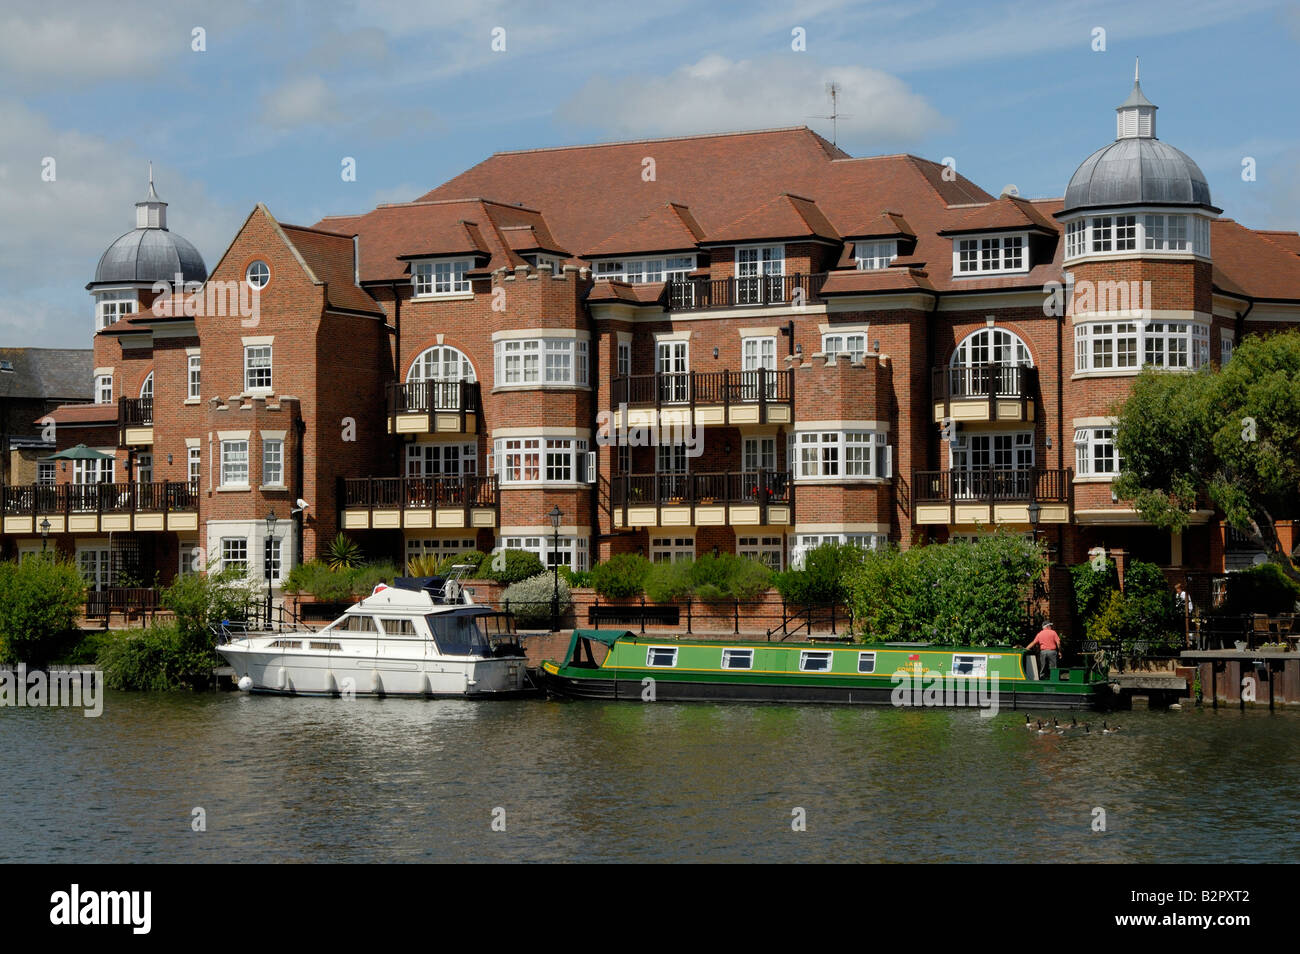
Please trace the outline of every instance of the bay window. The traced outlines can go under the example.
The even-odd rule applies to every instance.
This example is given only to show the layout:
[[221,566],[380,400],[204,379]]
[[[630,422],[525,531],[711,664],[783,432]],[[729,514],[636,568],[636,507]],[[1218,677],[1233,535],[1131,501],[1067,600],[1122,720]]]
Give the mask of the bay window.
[[1147,323],[1131,322],[1092,322],[1077,324],[1075,328],[1075,371],[1135,371],[1142,366],[1177,369],[1196,369],[1209,363],[1209,329],[1206,325],[1187,321],[1160,321]]
[[889,445],[887,433],[882,431],[853,430],[837,431],[796,432],[791,438],[791,453],[796,479],[829,478],[861,479],[866,478],[887,479],[892,477],[892,449]]
[[244,440],[221,440],[221,486],[226,487],[240,487],[247,488],[249,484],[249,441]]
[[497,341],[494,346],[496,386],[554,385],[587,386],[589,382],[589,342],[573,338],[537,338],[533,339],[506,339]]
[[135,292],[110,292],[99,295],[96,304],[97,315],[96,330],[103,330],[123,318],[136,312],[137,301]]
[[1180,252],[1190,251],[1203,256],[1210,256],[1210,221],[1202,215],[1153,213],[1149,214],[1106,215],[1076,219],[1066,225],[1065,258],[1070,259],[1092,254],[1135,251]]
[[588,441],[583,439],[534,437],[498,439],[494,441],[493,465],[503,484],[542,483],[581,483],[589,481]]
[[598,261],[594,265],[594,276],[596,280],[616,280],[631,283],[643,283],[685,280],[696,267],[696,259],[694,255],[677,256]]

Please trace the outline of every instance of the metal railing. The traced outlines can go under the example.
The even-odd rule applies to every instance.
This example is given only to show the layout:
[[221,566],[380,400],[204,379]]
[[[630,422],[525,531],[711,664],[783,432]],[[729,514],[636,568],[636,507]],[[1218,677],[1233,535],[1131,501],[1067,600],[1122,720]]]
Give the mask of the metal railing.
[[0,486],[0,511],[9,516],[58,515],[98,513],[148,513],[195,512],[198,506],[198,481],[154,481],[141,483],[53,484],[37,484],[10,486]]
[[472,417],[476,418],[481,410],[481,393],[479,381],[449,381],[426,380],[387,384],[389,417],[404,413],[429,413],[433,412],[456,413],[461,414],[461,430],[465,430],[467,420]]
[[1072,492],[1072,469],[1014,468],[973,468],[935,471],[916,471],[913,476],[914,500],[919,504],[930,503],[1031,501],[1055,503],[1069,503]]
[[701,277],[666,281],[663,301],[666,308],[671,311],[697,310],[729,307],[822,302],[821,292],[828,273],[750,276],[715,279]]
[[771,405],[793,405],[794,370],[757,369],[752,371],[682,372],[665,372],[615,377],[611,383],[614,406],[645,407],[673,407],[722,406],[729,409],[733,405],[759,405],[761,422],[766,424],[766,406]]
[[499,503],[497,478],[493,476],[447,476],[443,477],[386,477],[340,478],[340,499],[345,509],[410,509],[471,508],[497,508]]

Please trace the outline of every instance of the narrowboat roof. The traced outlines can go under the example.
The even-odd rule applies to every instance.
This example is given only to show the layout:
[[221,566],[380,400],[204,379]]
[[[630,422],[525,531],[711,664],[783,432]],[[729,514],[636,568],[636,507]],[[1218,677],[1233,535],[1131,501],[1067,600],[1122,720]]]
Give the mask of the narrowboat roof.
[[670,634],[643,634],[627,630],[605,629],[574,629],[566,658],[571,658],[578,639],[587,638],[611,647],[618,641],[642,644],[647,643],[682,646],[755,647],[859,650],[867,651],[876,650],[941,652],[985,654],[992,653],[1025,652],[1024,647],[1005,645],[969,646],[936,645],[931,643],[894,641],[865,643],[848,641],[840,643],[825,641],[790,641],[768,640],[762,637],[723,640],[689,636],[681,637]]

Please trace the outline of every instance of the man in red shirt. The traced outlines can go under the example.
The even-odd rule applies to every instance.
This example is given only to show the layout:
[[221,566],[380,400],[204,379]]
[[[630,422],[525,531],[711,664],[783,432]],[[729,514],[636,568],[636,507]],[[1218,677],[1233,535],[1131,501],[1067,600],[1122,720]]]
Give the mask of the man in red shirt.
[[1051,668],[1059,668],[1058,662],[1060,641],[1059,634],[1053,629],[1050,621],[1044,621],[1043,627],[1026,649],[1030,650],[1039,647],[1039,679],[1046,679],[1048,672]]

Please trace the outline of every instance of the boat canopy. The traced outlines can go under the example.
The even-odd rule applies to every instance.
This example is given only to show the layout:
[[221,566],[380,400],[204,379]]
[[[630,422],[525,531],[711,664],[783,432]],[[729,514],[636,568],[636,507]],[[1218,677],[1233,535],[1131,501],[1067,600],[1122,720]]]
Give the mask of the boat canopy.
[[[564,658],[566,664],[576,663],[575,652],[578,648],[580,640],[589,640],[599,642],[611,648],[620,638],[636,635],[628,630],[612,630],[574,629],[568,649]],[[588,648],[588,658],[590,659],[590,649]]]

